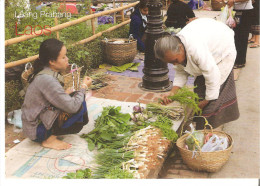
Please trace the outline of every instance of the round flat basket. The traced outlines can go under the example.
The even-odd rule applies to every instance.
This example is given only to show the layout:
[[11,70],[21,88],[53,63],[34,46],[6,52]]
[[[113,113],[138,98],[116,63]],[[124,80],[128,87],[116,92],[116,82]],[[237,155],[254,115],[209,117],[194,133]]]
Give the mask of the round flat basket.
[[222,7],[226,6],[225,5],[222,1],[223,0],[212,0],[211,2],[211,6],[214,11],[220,11]]
[[123,65],[124,64],[129,63],[133,61],[137,53],[137,41],[133,39],[131,40],[122,38],[118,38],[116,39],[109,39],[103,40],[101,41],[103,54],[103,59],[105,63],[108,63],[112,65],[119,66]]
[[[182,158],[189,168],[195,171],[200,171],[215,172],[219,171],[222,166],[227,162],[231,153],[231,150],[233,146],[233,140],[231,136],[224,132],[220,131],[213,131],[213,134],[215,134],[222,137],[227,137],[228,139],[229,145],[227,149],[218,151],[210,152],[196,152],[195,156],[193,158],[193,152],[185,148],[185,141],[189,134],[186,134],[182,136],[177,140],[176,144],[180,152]],[[211,130],[205,130],[205,132],[211,132]],[[204,132],[204,129],[200,131]]]

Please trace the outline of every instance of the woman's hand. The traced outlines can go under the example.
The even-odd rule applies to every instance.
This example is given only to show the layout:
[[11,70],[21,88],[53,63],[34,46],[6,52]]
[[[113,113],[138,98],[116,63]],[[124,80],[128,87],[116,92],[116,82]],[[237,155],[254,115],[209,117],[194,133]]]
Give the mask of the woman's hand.
[[169,94],[167,94],[163,96],[160,103],[164,105],[166,105],[172,102],[172,100],[167,97],[172,96],[174,95],[171,93]]
[[165,105],[170,103],[172,102],[174,102],[167,97],[172,96],[177,93],[180,88],[181,87],[175,86],[174,85],[170,93],[169,94],[165,94],[162,98],[161,104]]
[[71,93],[75,91],[76,90],[72,87],[70,87],[66,89],[65,92],[66,93],[70,95]]
[[92,78],[91,78],[87,76],[86,75],[83,79],[83,84],[86,84],[89,88],[92,84]]
[[234,7],[234,0],[228,0],[227,4],[230,9],[233,5]]
[[210,102],[207,100],[203,100],[201,101],[200,101],[198,105],[200,109],[202,109]]

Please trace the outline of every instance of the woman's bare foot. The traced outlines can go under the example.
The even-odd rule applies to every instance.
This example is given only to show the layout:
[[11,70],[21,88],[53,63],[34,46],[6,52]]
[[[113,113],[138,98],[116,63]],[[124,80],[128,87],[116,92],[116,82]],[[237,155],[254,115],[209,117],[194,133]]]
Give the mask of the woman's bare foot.
[[44,147],[53,149],[58,150],[62,150],[69,149],[71,146],[72,145],[65,142],[58,140],[56,136],[52,135],[49,138],[42,142],[42,146]]

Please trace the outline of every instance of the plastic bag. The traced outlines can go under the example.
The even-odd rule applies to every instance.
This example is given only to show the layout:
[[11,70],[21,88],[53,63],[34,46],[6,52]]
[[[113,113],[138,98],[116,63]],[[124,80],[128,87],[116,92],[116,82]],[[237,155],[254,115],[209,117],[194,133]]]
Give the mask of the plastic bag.
[[[185,131],[185,133],[189,133],[192,134],[188,136],[185,141],[187,146],[188,146],[189,151],[190,150],[197,150],[203,146],[204,142],[204,136],[203,132],[199,131],[195,131],[195,130],[192,124],[190,124],[191,132]],[[196,139],[197,143],[198,141],[199,147],[198,146],[195,142]]]
[[220,21],[226,24],[226,22],[228,18],[229,12],[227,4],[221,12],[220,17]]
[[21,117],[22,113],[20,108],[19,110],[15,110],[8,113],[7,118],[7,120],[9,124],[13,124],[14,126],[14,127],[13,131],[17,133],[21,132],[22,130],[22,121]]
[[232,12],[232,8],[229,8],[229,16],[226,22],[227,25],[231,28],[235,28],[236,26],[236,22],[233,18]]
[[213,134],[213,135],[209,140],[209,141],[202,146],[201,151],[204,152],[211,152],[215,151],[224,150],[228,147],[228,139],[225,137],[219,137],[215,134]]

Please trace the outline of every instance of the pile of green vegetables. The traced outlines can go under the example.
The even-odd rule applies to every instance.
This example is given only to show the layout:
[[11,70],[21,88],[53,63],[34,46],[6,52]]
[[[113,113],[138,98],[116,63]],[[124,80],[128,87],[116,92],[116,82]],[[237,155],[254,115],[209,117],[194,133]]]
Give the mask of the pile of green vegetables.
[[[98,165],[96,169],[93,171],[93,175],[84,178],[110,178],[118,179],[116,178],[127,179],[134,178],[133,173],[123,170],[122,165],[123,162],[126,162],[134,158],[134,150],[125,150],[128,148],[125,148],[130,138],[134,133],[136,131],[145,128],[150,125],[160,128],[162,132],[164,137],[174,142],[176,141],[178,137],[177,133],[173,130],[171,128],[173,124],[171,120],[167,116],[159,115],[154,115],[149,111],[137,105],[133,109],[133,115],[137,116],[138,113],[140,115],[135,120],[131,119],[130,114],[121,113],[121,107],[116,107],[112,106],[104,107],[102,112],[100,116],[96,119],[95,124],[95,129],[88,134],[84,134],[80,137],[84,138],[88,143],[88,147],[91,152],[95,147],[100,151],[95,158]],[[63,178],[82,178],[82,171],[78,172],[74,173],[70,173]],[[148,116],[143,117],[144,114]]]
[[[104,107],[100,117],[99,116],[95,122],[95,129],[91,131],[91,132],[87,134],[83,134],[81,137],[85,138],[88,143],[88,147],[91,152],[97,145],[97,149],[107,148],[111,148],[116,145],[115,143],[123,143],[126,138],[130,135],[126,133],[130,131],[130,124],[129,126],[130,118],[130,114],[124,114],[120,112],[122,107],[118,107],[110,106],[108,107]],[[123,135],[118,135],[118,134],[122,134]],[[121,146],[120,144],[118,145]]]

